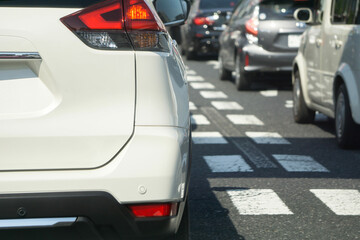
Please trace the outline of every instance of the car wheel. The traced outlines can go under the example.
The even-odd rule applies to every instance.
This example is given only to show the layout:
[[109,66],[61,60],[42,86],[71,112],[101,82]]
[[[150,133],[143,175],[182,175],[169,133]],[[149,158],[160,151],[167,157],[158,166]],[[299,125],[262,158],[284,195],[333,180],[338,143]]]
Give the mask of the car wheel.
[[185,55],[187,60],[193,60],[195,59],[197,55],[195,51],[189,51],[187,48],[185,51]]
[[301,81],[299,71],[296,71],[294,75],[295,79],[294,78],[293,95],[294,106],[293,109],[293,115],[295,122],[300,123],[309,123],[313,121],[315,116],[315,111],[312,110],[307,107],[304,99],[302,90],[301,85]]
[[222,59],[219,54],[218,63],[219,61],[219,76],[220,80],[227,80],[231,79],[232,75],[232,72],[224,68]]
[[355,147],[359,136],[360,126],[355,123],[352,117],[349,101],[348,93],[344,84],[342,84],[339,88],[337,92],[336,98],[335,119],[336,138],[338,143],[339,147],[344,149],[349,148]]
[[249,89],[251,85],[249,77],[245,72],[241,70],[241,66],[240,55],[237,55],[236,57],[235,70],[235,83],[237,90],[245,90]]

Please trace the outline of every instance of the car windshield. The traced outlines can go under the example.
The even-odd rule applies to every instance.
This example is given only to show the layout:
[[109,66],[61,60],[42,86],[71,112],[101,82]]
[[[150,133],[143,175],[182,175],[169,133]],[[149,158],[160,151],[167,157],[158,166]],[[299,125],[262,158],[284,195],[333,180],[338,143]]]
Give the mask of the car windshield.
[[266,0],[261,2],[260,7],[260,14],[259,16],[260,20],[274,20],[293,19],[293,15],[296,9],[305,7],[307,8],[311,8],[315,5],[313,0],[301,0],[303,1],[295,0],[291,1],[287,0]]
[[240,0],[201,0],[199,8],[202,9],[209,9],[226,8],[234,8]]

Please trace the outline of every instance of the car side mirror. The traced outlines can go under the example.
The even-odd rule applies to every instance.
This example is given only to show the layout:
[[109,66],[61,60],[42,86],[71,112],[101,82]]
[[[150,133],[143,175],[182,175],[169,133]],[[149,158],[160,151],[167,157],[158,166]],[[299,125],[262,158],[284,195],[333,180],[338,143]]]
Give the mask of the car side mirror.
[[308,8],[298,8],[294,13],[294,18],[299,21],[306,23],[310,23],[310,24],[314,22],[312,10]]
[[190,9],[190,2],[187,0],[154,0],[153,3],[158,14],[165,26],[176,26],[184,24],[188,16]]

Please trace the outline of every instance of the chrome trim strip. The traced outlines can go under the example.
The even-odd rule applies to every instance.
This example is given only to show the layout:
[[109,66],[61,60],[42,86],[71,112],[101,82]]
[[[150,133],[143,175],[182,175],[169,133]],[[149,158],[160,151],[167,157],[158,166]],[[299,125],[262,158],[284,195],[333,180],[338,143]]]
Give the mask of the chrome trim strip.
[[0,59],[41,59],[39,53],[35,52],[0,52]]
[[0,229],[19,228],[27,228],[42,227],[63,226],[69,226],[75,222],[77,218],[75,217],[65,217],[61,218],[39,218],[19,219],[6,219],[0,220]]

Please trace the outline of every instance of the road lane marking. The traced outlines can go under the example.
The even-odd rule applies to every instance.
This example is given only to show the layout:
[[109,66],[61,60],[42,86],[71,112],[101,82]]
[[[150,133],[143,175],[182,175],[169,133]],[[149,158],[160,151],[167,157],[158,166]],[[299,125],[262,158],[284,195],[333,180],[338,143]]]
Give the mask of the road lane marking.
[[190,75],[196,75],[197,74],[196,71],[192,70],[187,70],[187,74]]
[[212,101],[211,104],[218,110],[243,110],[243,107],[236,102],[232,101]]
[[278,90],[267,90],[265,91],[260,91],[260,94],[265,97],[274,97],[278,96]]
[[208,119],[203,115],[199,114],[194,114],[196,115],[191,115],[191,124],[194,125],[210,125],[210,123]]
[[238,190],[231,190],[227,191],[228,194],[235,207],[236,207],[240,215],[292,215],[293,213],[273,190],[269,189],[246,189],[242,190],[240,189]]
[[219,69],[219,62],[215,60],[210,60],[212,61],[208,61],[207,60],[206,65],[209,65],[213,67],[213,69]]
[[328,172],[330,171],[316,161],[311,157],[310,156],[294,155],[290,155],[274,154],[273,156],[279,163],[284,168],[289,172]]
[[201,76],[195,76],[190,75],[187,77],[187,81],[189,82],[198,81],[204,81],[204,78]]
[[229,97],[224,93],[221,91],[200,91],[200,95],[205,98],[208,99],[215,99],[219,98],[224,99]]
[[204,82],[192,82],[194,83],[190,83],[191,87],[195,89],[215,89],[215,86],[213,84]]
[[243,155],[247,157],[247,160],[251,162],[258,168],[263,168],[270,169],[278,168],[278,166],[274,163],[249,139],[245,137],[239,137],[243,134],[232,124],[230,124],[228,119],[223,116],[215,109],[211,107],[203,107],[199,110],[205,114],[214,126],[215,125],[218,129],[221,129],[221,134],[226,137],[228,141],[234,144],[239,151],[243,153]]
[[253,115],[242,115],[238,114],[234,115],[235,114],[230,114],[225,116],[234,124],[237,125],[257,125],[262,126],[265,124],[255,116]]
[[357,190],[334,189],[311,189],[310,191],[318,198],[337,215],[349,215],[356,216],[360,215],[360,192]]
[[189,109],[192,110],[197,110],[197,109],[196,105],[192,102],[190,100],[189,105]]
[[293,108],[294,105],[293,100],[286,100],[285,105],[286,108]]
[[195,145],[196,144],[228,144],[227,140],[218,132],[193,132],[192,135],[192,139]]
[[246,132],[245,134],[258,144],[290,144],[290,142],[283,138],[279,133],[273,132]]
[[253,170],[245,161],[240,155],[227,155],[229,156],[223,155],[225,156],[205,156],[203,157],[208,165],[212,172],[217,173],[240,172],[253,172]]

